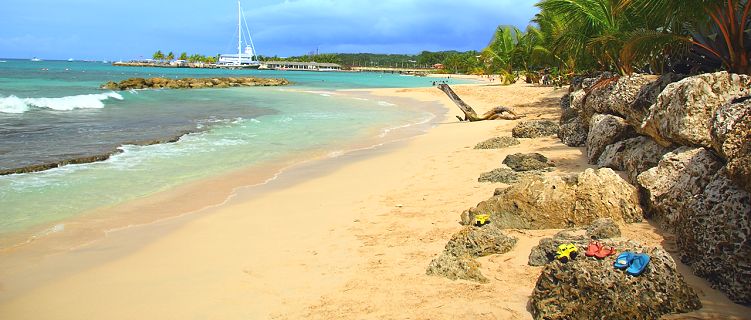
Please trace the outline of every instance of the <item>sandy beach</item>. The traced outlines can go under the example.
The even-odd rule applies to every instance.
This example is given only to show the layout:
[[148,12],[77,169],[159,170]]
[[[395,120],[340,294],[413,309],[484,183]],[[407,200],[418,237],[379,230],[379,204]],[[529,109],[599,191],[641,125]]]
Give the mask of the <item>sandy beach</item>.
[[[329,159],[296,166],[266,185],[236,190],[234,196],[222,204],[195,213],[108,233],[106,238],[53,255],[27,254],[28,259],[0,272],[0,319],[458,319],[532,319],[526,304],[542,268],[527,265],[530,250],[543,237],[554,235],[558,230],[506,230],[520,240],[511,252],[478,259],[490,283],[484,284],[424,275],[427,265],[441,250],[453,233],[461,229],[459,215],[464,210],[491,196],[496,189],[507,185],[477,182],[478,175],[499,167],[506,155],[519,152],[541,152],[556,164],[554,175],[577,172],[589,168],[582,149],[566,147],[557,138],[523,139],[519,146],[498,150],[474,150],[475,144],[496,136],[508,136],[518,121],[459,122],[455,116],[462,114],[443,93],[435,88],[370,90],[370,94],[441,103],[445,108],[438,124],[426,133],[406,140]],[[563,90],[519,83],[510,86],[462,85],[453,89],[480,113],[502,104],[531,119],[557,119]],[[674,318],[744,318],[751,314],[751,309],[733,303],[701,279],[691,275],[689,268],[679,264],[680,270],[705,304],[703,310]],[[217,198],[232,192],[232,185],[243,181],[241,176],[235,181],[210,181],[203,188],[154,202],[146,209],[155,211],[188,210],[188,203],[205,204],[201,197]],[[647,223],[628,225],[623,236],[672,250],[672,238]]]

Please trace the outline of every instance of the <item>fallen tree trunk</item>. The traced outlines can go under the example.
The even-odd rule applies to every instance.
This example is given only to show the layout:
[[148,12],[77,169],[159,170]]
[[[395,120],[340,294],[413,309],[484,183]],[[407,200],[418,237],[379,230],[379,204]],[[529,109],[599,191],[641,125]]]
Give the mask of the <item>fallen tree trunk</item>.
[[524,116],[517,115],[514,111],[509,108],[501,106],[496,107],[485,113],[482,117],[478,116],[471,106],[467,105],[447,84],[439,84],[438,88],[444,92],[461,110],[465,115],[464,119],[458,116],[456,117],[461,121],[470,121],[470,122],[486,120],[514,120],[522,118]]

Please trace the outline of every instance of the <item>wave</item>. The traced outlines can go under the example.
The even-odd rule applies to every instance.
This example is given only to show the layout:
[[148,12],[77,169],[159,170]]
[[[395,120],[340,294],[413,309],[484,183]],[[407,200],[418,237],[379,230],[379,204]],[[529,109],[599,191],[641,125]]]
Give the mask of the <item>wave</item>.
[[8,97],[0,97],[0,112],[5,113],[23,113],[30,110],[35,107],[63,111],[68,111],[76,109],[97,109],[104,108],[104,101],[108,99],[124,100],[123,96],[115,92],[109,92],[105,93],[79,95],[54,98],[19,98],[12,95]]

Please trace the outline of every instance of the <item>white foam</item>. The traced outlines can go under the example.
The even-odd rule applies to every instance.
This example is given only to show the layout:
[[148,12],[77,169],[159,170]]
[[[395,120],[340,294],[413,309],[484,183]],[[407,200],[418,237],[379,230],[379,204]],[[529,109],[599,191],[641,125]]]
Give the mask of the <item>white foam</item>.
[[0,97],[0,112],[7,113],[22,113],[28,111],[33,107],[51,109],[61,111],[68,111],[76,109],[99,109],[105,106],[104,101],[111,98],[118,100],[124,100],[123,96],[113,91],[105,93],[69,96],[57,98],[19,98],[12,95],[8,97]]
[[378,101],[378,105],[383,106],[394,106],[396,105],[385,101]]

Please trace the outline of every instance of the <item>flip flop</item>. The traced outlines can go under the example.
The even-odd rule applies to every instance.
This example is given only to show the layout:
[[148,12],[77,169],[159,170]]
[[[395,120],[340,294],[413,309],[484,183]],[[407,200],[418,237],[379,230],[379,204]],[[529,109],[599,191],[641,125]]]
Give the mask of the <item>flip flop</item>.
[[627,251],[625,251],[618,255],[615,262],[614,263],[614,267],[618,269],[624,269],[628,268],[632,261],[634,257],[634,253]]
[[610,247],[605,247],[603,246],[599,251],[594,254],[595,257],[599,259],[603,259],[611,255],[613,255],[617,252],[616,251],[612,246]]
[[598,252],[602,249],[602,245],[597,241],[590,241],[590,242],[585,252],[585,256],[590,257],[594,256]]
[[637,276],[643,273],[647,266],[650,260],[649,255],[642,253],[634,255],[630,265],[626,271],[626,273],[633,276]]

